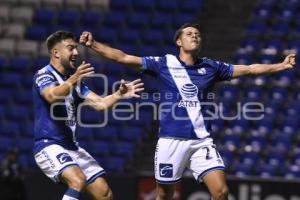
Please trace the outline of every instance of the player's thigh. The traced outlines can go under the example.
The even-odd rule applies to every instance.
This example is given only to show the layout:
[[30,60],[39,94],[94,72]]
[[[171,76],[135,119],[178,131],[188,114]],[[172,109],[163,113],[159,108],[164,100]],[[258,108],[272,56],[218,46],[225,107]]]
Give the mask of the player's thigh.
[[157,183],[156,186],[156,192],[158,196],[163,197],[165,198],[163,199],[172,199],[173,196],[175,191],[175,184],[163,184]]
[[198,182],[202,182],[204,177],[208,174],[214,171],[224,170],[225,168],[224,163],[221,157],[213,144],[211,145],[201,146],[201,143],[198,147],[198,144],[196,147],[196,151],[191,155],[190,162],[188,168],[192,170],[193,175]]
[[93,182],[96,178],[101,177],[105,174],[105,172],[104,170],[90,154],[82,148],[80,148],[76,151],[70,152],[72,156],[76,161],[83,173],[85,174],[86,178],[86,183],[89,184]]
[[67,168],[66,168],[62,173],[60,177],[61,180],[65,183],[70,186],[77,186],[82,187],[84,186],[86,181],[86,177],[82,171],[78,166],[71,166]]
[[207,174],[202,178],[204,183],[205,183],[208,188],[208,189],[213,196],[215,196],[222,193],[227,193],[228,191],[228,187],[227,185],[224,171],[220,170],[215,170],[217,171],[213,171]]
[[43,149],[39,152],[34,155],[36,163],[43,172],[45,174],[55,182],[59,182],[60,180],[61,173],[70,167],[74,166],[78,166],[78,165],[74,159],[70,154],[68,150],[65,149],[59,145],[54,144],[49,146],[48,146]]
[[91,183],[86,186],[86,192],[95,200],[101,200],[103,199],[108,200],[112,199],[112,192],[106,180],[102,177],[98,177],[95,181]]
[[188,141],[175,139],[163,138],[159,138],[156,148],[154,161],[155,173],[156,182],[162,184],[172,184],[176,183],[180,181],[184,170],[185,169],[189,159],[189,145]]

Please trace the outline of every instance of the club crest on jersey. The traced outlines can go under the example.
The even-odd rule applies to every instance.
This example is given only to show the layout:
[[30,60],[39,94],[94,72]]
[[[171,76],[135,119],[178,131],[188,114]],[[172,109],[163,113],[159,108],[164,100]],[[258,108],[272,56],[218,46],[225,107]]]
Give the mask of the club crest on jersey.
[[173,177],[173,165],[171,164],[165,164],[161,163],[160,165],[159,163],[159,171],[160,177],[170,178]]
[[58,154],[56,157],[61,164],[63,164],[67,162],[72,162],[73,161],[70,155],[66,153],[60,153],[62,154]]
[[181,89],[181,93],[185,96],[183,97],[190,98],[197,96],[198,92],[198,90],[197,86],[191,83],[187,83],[189,84],[184,84]]
[[197,70],[200,75],[205,75],[206,73],[206,69],[205,68],[201,68]]

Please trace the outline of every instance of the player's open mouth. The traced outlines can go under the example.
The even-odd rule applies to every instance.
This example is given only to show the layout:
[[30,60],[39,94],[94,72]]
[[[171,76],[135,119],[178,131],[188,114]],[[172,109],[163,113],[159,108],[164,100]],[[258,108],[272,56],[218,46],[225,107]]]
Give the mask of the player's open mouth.
[[71,61],[73,63],[75,63],[77,59],[76,58],[72,58]]

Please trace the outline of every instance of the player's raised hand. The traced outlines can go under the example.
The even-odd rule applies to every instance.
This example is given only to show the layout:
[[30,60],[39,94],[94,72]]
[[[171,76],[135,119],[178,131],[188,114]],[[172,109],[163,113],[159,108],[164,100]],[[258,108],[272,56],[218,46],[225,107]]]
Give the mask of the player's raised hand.
[[83,33],[82,31],[82,33],[79,40],[80,43],[88,47],[90,47],[92,45],[93,41],[93,37],[91,32],[84,31]]
[[286,56],[283,62],[283,63],[287,69],[291,69],[295,66],[296,62],[295,60],[296,54],[290,54]]
[[89,77],[91,75],[95,73],[94,68],[95,67],[92,67],[90,63],[85,63],[85,61],[83,61],[81,65],[78,67],[73,75],[77,80],[78,80]]
[[131,82],[127,83],[122,79],[121,82],[119,89],[120,93],[123,98],[131,98],[133,97],[138,98],[141,96],[137,94],[141,92],[144,90],[144,83],[141,82],[141,79],[137,79]]

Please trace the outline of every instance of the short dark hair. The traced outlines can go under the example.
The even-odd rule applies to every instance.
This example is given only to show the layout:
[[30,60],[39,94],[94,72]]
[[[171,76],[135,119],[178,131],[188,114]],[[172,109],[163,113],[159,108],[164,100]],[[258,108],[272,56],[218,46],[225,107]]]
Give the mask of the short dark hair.
[[173,39],[176,44],[177,39],[181,36],[182,32],[182,30],[188,27],[192,27],[196,28],[200,33],[200,25],[196,23],[187,23],[183,24],[179,29],[177,29],[174,35],[174,38]]
[[49,53],[55,45],[60,42],[66,39],[71,39],[76,40],[75,35],[72,33],[67,31],[63,31],[59,30],[61,31],[57,31],[53,33],[49,36],[48,37],[46,40],[46,43]]

